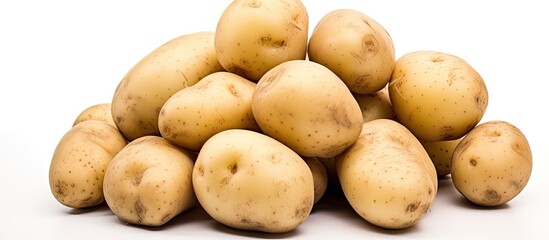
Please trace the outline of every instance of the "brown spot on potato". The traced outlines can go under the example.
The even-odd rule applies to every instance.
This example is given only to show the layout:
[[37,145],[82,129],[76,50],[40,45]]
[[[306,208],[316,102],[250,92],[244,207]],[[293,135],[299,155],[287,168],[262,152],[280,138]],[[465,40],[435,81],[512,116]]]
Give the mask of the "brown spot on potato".
[[490,205],[492,205],[496,204],[500,202],[502,197],[501,196],[498,192],[492,189],[488,189],[484,192],[483,197],[484,202]]
[[349,128],[353,127],[353,122],[351,121],[345,108],[338,107],[331,105],[333,106],[328,106],[328,109],[327,109],[330,113],[330,115],[336,124],[342,126]]
[[66,190],[69,184],[63,181],[58,180],[58,181],[54,183],[53,188],[53,190],[56,196],[62,198],[66,197],[67,193]]
[[512,150],[516,152],[518,154],[523,156],[525,155],[525,151],[523,145],[519,143],[516,142],[511,145]]
[[286,71],[285,68],[279,67],[278,67],[273,70],[271,70],[261,79],[261,83],[256,86],[258,92],[263,93],[269,92],[270,89],[273,88],[284,73]]
[[376,55],[379,51],[379,44],[376,37],[371,34],[366,34],[368,35],[363,36],[362,43],[362,52],[366,58],[370,58]]
[[137,198],[137,200],[134,204],[134,209],[138,219],[137,218],[137,223],[141,223],[145,217],[147,210],[143,204],[142,203],[140,198]]
[[262,46],[266,48],[282,48],[287,46],[287,41],[286,41],[283,39],[277,39],[273,40],[273,37],[269,35],[268,36],[264,36],[260,38],[260,41],[259,41]]
[[237,165],[238,164],[234,163],[230,165],[229,164],[228,168],[232,174],[235,174],[237,171]]
[[482,111],[484,111],[487,105],[487,100],[488,102],[486,95],[482,93],[478,93],[474,98],[475,100],[475,104],[478,109]]
[[471,166],[475,167],[477,164],[477,163],[476,159],[472,158],[472,160],[471,158],[469,162]]
[[204,176],[204,168],[202,164],[201,163],[198,167],[198,175],[202,177]]
[[487,130],[489,131],[485,131],[485,136],[492,137],[497,137],[501,136],[501,133],[499,131],[495,130]]
[[420,206],[420,202],[412,202],[414,203],[410,203],[407,207],[405,212],[407,213],[411,213],[416,211],[419,207]]
[[234,85],[235,84],[229,84],[227,87],[229,91],[232,95],[236,97],[240,97],[240,93]]

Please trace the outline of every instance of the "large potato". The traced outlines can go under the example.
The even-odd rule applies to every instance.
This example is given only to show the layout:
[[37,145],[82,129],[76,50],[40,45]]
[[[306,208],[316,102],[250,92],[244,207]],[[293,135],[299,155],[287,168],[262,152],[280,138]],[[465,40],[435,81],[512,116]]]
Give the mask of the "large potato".
[[105,199],[112,212],[123,222],[139,225],[152,226],[161,226],[180,213],[194,206],[196,202],[191,179],[194,160],[193,156],[184,150],[157,136],[144,136],[131,142],[114,157],[106,170],[103,184]]
[[211,73],[223,70],[217,59],[214,47],[214,32],[198,32],[180,36],[173,39],[159,47],[147,55],[128,71],[117,87],[112,100],[112,116],[118,128],[129,141],[145,135],[160,135],[158,127],[158,116],[161,108],[171,95],[184,88],[193,85],[205,76]]
[[322,18],[317,25],[311,35],[308,47],[308,54],[309,60],[319,63],[327,67],[335,73],[342,79],[352,92],[363,94],[370,94],[380,90],[389,82],[393,69],[395,61],[395,52],[392,39],[383,26],[365,14],[355,10],[347,9],[338,9],[329,13]]
[[437,193],[438,182],[435,168],[428,155],[418,140],[410,131],[400,124],[392,120],[384,119],[378,119],[364,123],[360,137],[355,144],[336,158],[337,171],[342,188],[347,199],[356,212],[368,222],[381,227],[393,229],[400,229],[409,227],[420,221],[429,208]]
[[101,104],[96,104],[89,107],[83,110],[77,117],[73,123],[73,126],[81,122],[89,120],[98,120],[106,122],[115,127],[116,127],[116,125],[112,117],[111,108],[111,104],[109,103],[99,103]]
[[280,64],[265,74],[258,83],[252,97],[252,112],[258,124],[263,132],[288,146],[299,154],[305,157],[332,157],[342,152],[357,140],[363,121],[360,107],[347,87],[335,74],[325,67],[317,63],[301,60],[295,60]]
[[233,129],[221,132],[213,136],[205,143],[198,156],[193,172],[193,185],[197,198],[201,205],[211,217],[223,224],[239,229],[267,232],[287,232],[296,228],[308,218],[314,202],[314,191],[313,176],[308,166],[300,156],[281,143],[263,134],[248,130]]
[[404,125],[419,139],[427,141],[434,141],[451,140],[460,138],[478,124],[485,112],[488,102],[488,93],[484,81],[474,68],[461,58],[446,53],[431,51],[418,51],[406,54],[397,60],[389,87],[389,93],[394,112],[397,118]]
[[530,177],[532,169],[532,153],[528,142],[525,136],[516,126],[504,121],[490,121],[479,125],[469,132],[457,146],[452,157],[451,174],[453,182],[458,191],[473,203],[483,206],[499,206],[506,203],[518,195],[525,187]]
[[255,88],[256,84],[235,74],[227,72],[216,72],[205,77],[196,84],[181,90],[168,99],[160,111],[159,120],[159,127],[161,135],[166,139],[177,145],[191,150],[198,151],[202,146],[206,140],[215,134],[224,130],[237,128],[242,129],[259,130],[252,113],[251,106],[252,95]]
[[116,154],[126,145],[126,141],[116,128],[103,121],[95,120],[89,120],[80,123],[72,127],[62,138],[55,149],[51,162],[49,170],[49,185],[54,196],[61,204],[74,208],[82,208],[94,206],[104,202],[103,187],[104,174],[108,165]]
[[219,20],[215,34],[215,47],[219,61],[226,70],[237,74],[256,82],[270,69],[283,62],[298,59],[305,60],[308,37],[308,14],[303,4],[298,0],[289,0],[285,1],[275,0],[234,0],[225,10]]

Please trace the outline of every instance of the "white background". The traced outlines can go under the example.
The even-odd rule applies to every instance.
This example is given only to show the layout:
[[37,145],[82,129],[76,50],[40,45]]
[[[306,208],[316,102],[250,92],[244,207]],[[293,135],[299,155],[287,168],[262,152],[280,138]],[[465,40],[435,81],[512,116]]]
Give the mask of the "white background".
[[547,109],[548,53],[547,25],[549,18],[542,1],[323,1],[303,0],[309,13],[311,31],[323,15],[336,8],[350,8],[362,11],[382,24],[393,38],[397,57],[414,50],[435,50],[451,53],[465,59],[483,76],[489,91],[489,105],[483,120],[505,120],[519,127],[528,138],[534,155],[534,168],[530,181],[522,193],[502,208],[482,209],[469,204],[456,192],[449,179],[442,179],[439,192],[427,215],[415,226],[405,230],[389,231],[374,227],[358,217],[344,201],[334,197],[326,198],[317,205],[307,220],[295,231],[285,234],[265,234],[233,230],[215,222],[201,208],[183,213],[161,228],[145,228],[121,224],[105,205],[85,210],[72,210],[54,200],[48,185],[48,168],[54,148],[80,112],[93,104],[110,101],[115,88],[126,72],[145,55],[165,42],[177,36],[198,31],[214,31],[217,21],[228,1],[0,1],[0,239],[173,239],[196,238],[294,238],[309,239],[355,236],[366,239],[421,238],[441,238],[540,239],[549,237],[545,218],[548,214],[548,152],[545,138],[549,132],[543,116]]

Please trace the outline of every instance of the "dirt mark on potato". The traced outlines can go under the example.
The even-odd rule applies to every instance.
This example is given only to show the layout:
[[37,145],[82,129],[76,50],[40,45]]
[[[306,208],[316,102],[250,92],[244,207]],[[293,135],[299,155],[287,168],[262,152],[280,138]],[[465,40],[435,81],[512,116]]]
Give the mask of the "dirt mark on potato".
[[484,193],[483,196],[483,200],[488,204],[493,205],[491,204],[496,204],[501,201],[501,195],[495,190],[491,189],[487,189]]

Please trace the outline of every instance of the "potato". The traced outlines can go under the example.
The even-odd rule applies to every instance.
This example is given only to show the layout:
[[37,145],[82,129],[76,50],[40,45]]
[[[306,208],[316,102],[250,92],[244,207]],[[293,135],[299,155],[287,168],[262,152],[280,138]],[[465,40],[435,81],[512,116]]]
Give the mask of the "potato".
[[305,161],[296,153],[281,143],[263,134],[248,130],[236,129],[231,129],[219,133],[213,136],[205,143],[198,156],[193,171],[193,185],[197,198],[201,205],[212,218],[225,225],[238,229],[277,233],[290,231],[296,228],[308,218],[314,202],[314,186],[312,173]]
[[452,155],[456,147],[461,140],[461,137],[460,139],[444,141],[436,141],[432,142],[426,141],[421,141],[421,143],[429,155],[436,169],[437,175],[440,177],[450,174],[450,168],[452,160]]
[[332,72],[324,66],[313,62],[302,60],[294,60],[280,64],[265,74],[258,83],[252,97],[252,111],[256,121],[264,133],[283,143],[304,157],[332,157],[340,153],[354,143],[359,136],[363,121],[360,107],[345,84]]
[[389,94],[396,117],[405,126],[419,139],[427,141],[433,141],[454,140],[462,137],[478,124],[485,112],[488,102],[488,93],[484,81],[471,65],[456,56],[446,53],[431,51],[419,51],[406,54],[397,60],[389,87]]
[[365,122],[360,137],[356,143],[336,158],[336,166],[342,189],[347,199],[355,211],[368,222],[380,227],[392,229],[402,229],[412,226],[422,219],[436,196],[438,184],[435,168],[428,155],[420,143],[408,129],[393,120],[382,119]]
[[365,14],[355,10],[347,9],[337,9],[327,14],[319,21],[311,35],[308,47],[308,54],[309,60],[320,63],[334,72],[342,79],[352,92],[362,94],[370,94],[380,90],[389,82],[395,62],[395,52],[392,39],[383,26]]
[[49,184],[52,192],[57,201],[66,206],[73,208],[84,208],[98,205],[104,202],[103,187],[104,174],[108,165],[116,154],[126,145],[126,141],[117,129],[111,125],[103,121],[95,120],[89,120],[80,123],[68,130],[59,142],[55,150],[50,164],[49,173]]
[[83,110],[77,117],[73,123],[73,126],[81,122],[89,120],[98,120],[103,121],[108,123],[116,128],[116,125],[112,117],[111,110],[111,104],[109,103],[101,103],[99,104],[93,105]]
[[206,76],[195,85],[182,89],[169,98],[160,111],[159,120],[159,127],[161,135],[166,139],[177,145],[197,152],[202,146],[206,140],[215,134],[224,130],[237,128],[241,129],[260,130],[253,116],[251,108],[251,100],[256,84],[235,74],[227,72],[218,72]]
[[112,116],[118,128],[128,140],[133,140],[139,137],[149,135],[160,135],[158,124],[158,116],[161,108],[168,99],[179,90],[193,85],[202,78],[211,73],[224,70],[217,60],[214,45],[214,32],[197,32],[177,37],[162,45],[147,55],[128,71],[117,87],[112,100]]
[[303,4],[298,0],[289,0],[285,1],[273,0],[258,1],[254,0],[235,0],[224,10],[217,24],[215,35],[215,47],[220,64],[228,71],[235,73],[255,82],[259,80],[267,71],[279,64],[290,60],[305,59],[308,39],[308,14]]
[[451,176],[456,189],[470,201],[478,205],[491,207],[503,205],[517,196],[525,187],[530,177],[533,163],[531,149],[525,136],[516,126],[504,121],[489,121],[479,125],[469,132],[457,146],[452,157]]
[[307,157],[303,159],[311,170],[313,176],[314,188],[314,203],[316,203],[322,198],[325,193],[327,189],[328,183],[328,176],[327,169],[319,159],[315,157]]
[[131,142],[114,157],[106,170],[104,181],[104,193],[107,204],[112,211],[122,222],[146,226],[161,226],[182,212],[192,207],[197,203],[192,186],[191,178],[194,161],[191,154],[158,136],[144,136]]
[[370,94],[353,94],[361,109],[362,114],[363,118],[363,122],[370,121],[376,119],[395,119],[390,100],[388,92],[388,88],[383,88],[383,89],[374,93]]

